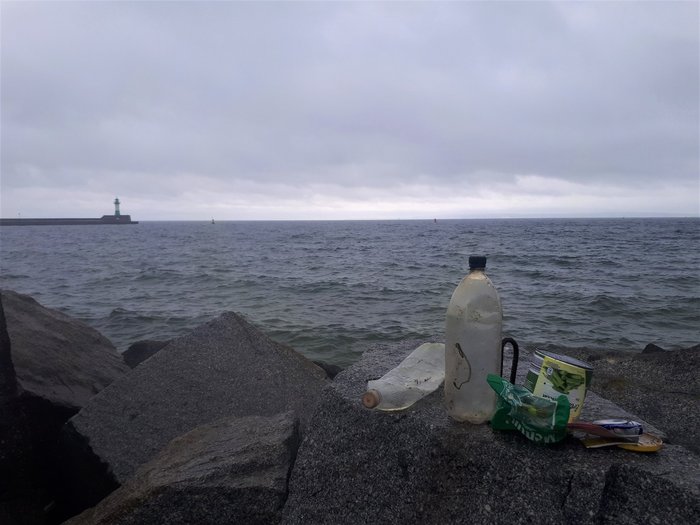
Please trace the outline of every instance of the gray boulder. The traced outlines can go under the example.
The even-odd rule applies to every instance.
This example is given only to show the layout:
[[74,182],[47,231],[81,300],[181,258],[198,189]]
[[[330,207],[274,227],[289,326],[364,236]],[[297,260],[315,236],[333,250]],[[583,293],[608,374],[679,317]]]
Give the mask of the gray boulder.
[[13,398],[17,395],[17,383],[16,376],[12,359],[11,345],[2,298],[2,292],[0,292],[0,402]]
[[242,418],[226,418],[211,424],[199,427],[171,441],[153,460],[142,466],[130,480],[108,496],[97,506],[68,521],[66,525],[148,525],[156,523],[189,523],[217,525],[221,523],[272,524],[278,522],[286,498],[287,482],[299,442],[298,422],[290,412],[270,417],[253,416]]
[[340,366],[333,364],[317,360],[313,360],[314,363],[325,371],[329,379],[334,379],[337,374],[344,370]]
[[0,524],[41,524],[51,520],[50,514],[55,495],[53,466],[56,455],[55,445],[61,426],[98,392],[128,370],[113,345],[94,329],[57,311],[43,307],[29,296],[6,290],[0,290],[0,429]]
[[[365,353],[359,362],[339,374],[325,390],[298,454],[290,484],[283,522],[287,524],[436,523],[539,523],[543,524],[654,523],[695,523],[700,509],[700,465],[697,456],[680,446],[667,445],[656,453],[636,453],[617,448],[585,449],[573,436],[553,446],[536,445],[517,432],[496,432],[487,425],[458,424],[450,419],[443,408],[442,388],[403,412],[389,413],[365,409],[359,401],[368,380],[378,378],[401,361],[407,353],[423,341],[409,341],[398,345],[379,347]],[[632,415],[591,393],[581,417],[585,419]],[[521,365],[520,382],[528,367]]]
[[131,344],[127,350],[121,354],[125,362],[130,368],[134,368],[139,364],[147,359],[156,353],[161,349],[167,345],[170,341],[150,340],[142,340]]
[[655,353],[663,352],[667,351],[665,350],[659,346],[653,343],[648,343],[642,351],[642,353],[648,354],[649,353]]
[[11,525],[19,523],[20,516],[28,523],[42,523],[44,517],[41,509],[47,500],[41,486],[37,491],[35,476],[37,472],[35,455],[29,444],[30,434],[18,400],[16,379],[11,352],[11,347],[2,300],[0,300],[0,474],[0,523]]
[[254,415],[268,416],[291,410],[299,418],[302,430],[309,419],[322,389],[327,382],[325,373],[310,361],[290,348],[273,341],[236,313],[225,313],[216,319],[173,341],[93,399],[90,403],[67,423],[62,432],[61,456],[67,463],[64,484],[67,497],[73,497],[69,511],[73,514],[95,504],[110,491],[127,481],[139,467],[152,459],[169,441],[199,426],[224,417],[240,417]]
[[3,289],[0,293],[3,302],[9,335],[12,346],[12,355],[17,383],[23,394],[40,398],[52,404],[76,411],[83,407],[97,393],[129,370],[110,341],[93,328],[58,311],[46,308],[29,296]]

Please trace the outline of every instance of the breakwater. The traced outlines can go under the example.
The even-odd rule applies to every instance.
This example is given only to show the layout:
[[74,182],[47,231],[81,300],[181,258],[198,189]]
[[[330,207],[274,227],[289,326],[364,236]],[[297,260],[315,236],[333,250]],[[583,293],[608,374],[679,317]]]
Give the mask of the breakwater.
[[68,225],[78,226],[83,225],[115,225],[138,224],[138,221],[132,221],[130,215],[104,215],[99,218],[0,218],[0,226],[45,226]]
[[[129,369],[107,339],[82,323],[41,306],[29,297],[4,290],[0,295],[0,362],[16,363],[0,376],[0,413],[7,424],[0,426],[0,439],[4,444],[0,465],[13,485],[0,503],[0,517],[32,525],[52,525],[87,509],[69,521],[69,525],[116,525],[126,523],[248,523],[252,524],[459,523],[509,524],[516,523],[580,524],[662,522],[695,523],[700,510],[698,457],[670,437],[658,453],[641,454],[619,449],[585,449],[573,435],[552,446],[537,445],[516,432],[495,431],[488,425],[457,424],[447,416],[440,389],[403,412],[384,413],[364,408],[359,400],[369,377],[378,377],[400,362],[422,340],[375,346],[331,382],[321,369],[287,346],[277,344],[239,314],[227,312],[172,342]],[[657,351],[636,362],[654,372],[643,374],[646,388],[665,388],[679,377],[659,365],[677,363],[697,370],[697,348],[680,353]],[[638,419],[646,431],[662,436],[665,431],[589,391],[582,417],[589,420],[611,417]],[[662,411],[677,411],[685,393],[676,392]],[[686,389],[697,394],[697,376],[689,374]],[[697,425],[686,434],[697,436]]]

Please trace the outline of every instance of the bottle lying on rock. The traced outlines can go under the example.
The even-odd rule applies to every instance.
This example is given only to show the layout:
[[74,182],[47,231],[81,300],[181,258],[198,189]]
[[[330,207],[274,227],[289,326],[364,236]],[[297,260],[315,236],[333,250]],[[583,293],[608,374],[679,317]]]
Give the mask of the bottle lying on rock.
[[362,397],[362,402],[365,407],[388,411],[402,410],[409,407],[438,388],[444,380],[445,366],[445,346],[441,343],[423,343],[410,354],[396,367],[377,380],[368,381],[367,390]]

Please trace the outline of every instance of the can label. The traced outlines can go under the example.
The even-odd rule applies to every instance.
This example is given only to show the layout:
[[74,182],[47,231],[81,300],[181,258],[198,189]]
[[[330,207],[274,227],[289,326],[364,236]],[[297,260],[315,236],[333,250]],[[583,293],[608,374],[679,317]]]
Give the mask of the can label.
[[525,385],[535,395],[556,401],[560,395],[567,395],[571,407],[569,422],[575,421],[580,416],[592,372],[590,368],[586,369],[544,354],[539,370],[531,368],[528,372]]

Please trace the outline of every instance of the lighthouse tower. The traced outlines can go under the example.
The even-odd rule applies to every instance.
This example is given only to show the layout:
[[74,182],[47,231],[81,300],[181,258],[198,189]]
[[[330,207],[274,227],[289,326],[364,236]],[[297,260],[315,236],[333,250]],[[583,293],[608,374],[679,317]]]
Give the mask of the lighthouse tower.
[[120,202],[118,198],[115,198],[114,203],[115,208],[115,212],[114,214],[116,218],[120,217],[120,212],[119,205],[120,207]]

